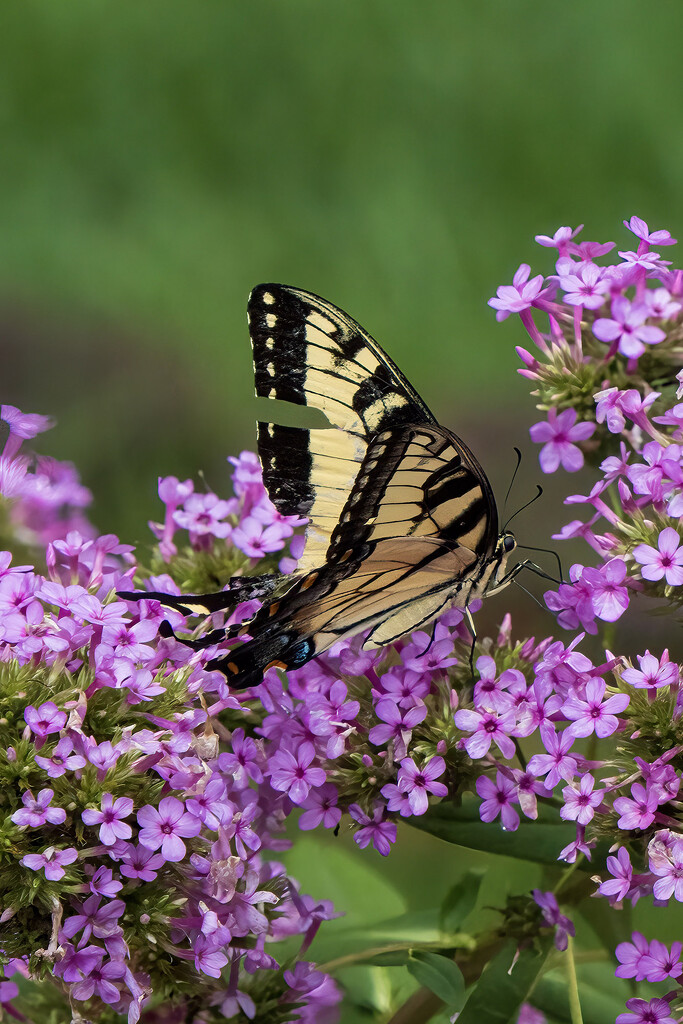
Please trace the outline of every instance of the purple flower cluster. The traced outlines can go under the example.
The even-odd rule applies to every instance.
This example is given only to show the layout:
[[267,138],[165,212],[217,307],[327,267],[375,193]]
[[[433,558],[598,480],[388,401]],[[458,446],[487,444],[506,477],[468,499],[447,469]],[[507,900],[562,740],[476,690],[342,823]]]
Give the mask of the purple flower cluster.
[[[271,854],[287,845],[280,834],[297,797],[326,778],[323,768],[313,768],[299,785],[277,774],[287,748],[303,763],[307,750],[271,744],[239,723],[254,720],[254,713],[230,694],[221,674],[202,669],[208,655],[159,636],[159,624],[168,613],[177,626],[184,620],[151,601],[127,604],[116,598],[116,590],[131,590],[136,569],[129,546],[55,518],[71,505],[64,499],[30,518],[44,575],[27,566],[13,567],[9,552],[0,555],[0,735],[4,833],[16,857],[0,884],[2,953],[21,958],[34,953],[23,936],[48,930],[43,942],[55,978],[66,984],[72,1002],[87,1004],[87,1016],[97,1016],[103,1004],[136,1022],[153,992],[178,1010],[194,987],[217,1021],[238,1012],[254,1017],[262,999],[285,1008],[296,1005],[303,1021],[324,1020],[341,998],[336,985],[304,959],[282,965],[277,961],[279,940],[300,934],[301,957],[322,922],[334,915],[330,903],[316,904],[300,892]],[[195,551],[219,540],[236,569],[244,555],[232,545],[232,533],[251,516],[263,517],[269,503],[251,459],[234,460],[239,497],[225,502],[193,494],[191,485],[176,506],[174,524],[188,529]],[[48,423],[3,406],[10,431],[4,458],[27,478],[30,464],[19,452],[20,441]],[[262,522],[270,550],[280,549],[300,521],[282,521],[272,509],[270,523]],[[22,531],[29,522],[25,491],[4,489],[0,496]],[[336,689],[320,710],[319,743],[334,745],[325,708],[344,714]],[[178,983],[169,984],[167,971],[158,972],[156,951],[162,949]],[[169,576],[152,578],[152,585],[170,592],[178,588]],[[6,980],[3,1002],[16,997],[16,984]],[[171,505],[179,493],[166,482],[161,487]],[[17,896],[29,888],[32,906]]]
[[159,495],[165,506],[164,523],[149,523],[159,542],[159,551],[164,561],[168,562],[179,553],[173,538],[179,529],[187,531],[192,550],[197,552],[210,550],[216,541],[229,541],[232,546],[253,560],[259,560],[283,548],[287,540],[292,539],[291,556],[281,560],[280,569],[284,572],[292,572],[303,549],[303,537],[299,534],[294,539],[294,531],[307,522],[299,516],[282,516],[269,499],[263,484],[260,462],[252,452],[242,452],[238,458],[230,457],[229,461],[233,466],[232,482],[235,496],[226,500],[220,499],[215,493],[196,493],[192,479],[181,481],[174,477],[159,478]]
[[[537,236],[539,244],[559,250],[554,275],[529,279],[530,267],[520,267],[512,287],[504,286],[490,302],[500,319],[517,312],[537,351],[517,350],[523,363],[520,373],[534,384],[539,407],[548,417],[531,428],[532,440],[542,444],[540,462],[542,471],[579,470],[587,460],[598,472],[589,493],[568,495],[565,504],[587,506],[587,517],[569,522],[555,539],[583,538],[599,561],[596,566],[572,565],[568,581],[544,596],[562,628],[592,633],[624,616],[635,596],[664,599],[674,610],[683,603],[683,345],[683,275],[655,250],[676,243],[667,230],[650,231],[645,221],[633,216],[625,225],[638,239],[637,251],[619,251],[620,262],[601,264],[614,245],[575,241],[578,233],[562,227],[553,238]],[[553,667],[558,645],[548,646],[533,671],[551,683],[550,699],[560,699],[538,731],[546,752],[532,756],[527,769],[553,790],[563,779],[561,817],[577,821],[577,840],[561,854],[568,860],[589,856],[597,838],[611,837],[605,872],[595,877],[599,893],[615,906],[650,895],[658,906],[683,899],[683,820],[680,811],[682,713],[681,668],[668,654],[647,650],[632,660],[607,654],[599,666],[577,651],[576,637]],[[633,941],[617,947],[618,976],[660,982],[681,976],[680,942],[671,948],[634,932]],[[662,998],[629,1000],[617,1024],[675,1020],[670,1004],[681,992]],[[574,740],[589,735],[602,739],[619,734],[619,747],[591,745],[591,761],[575,751]],[[509,824],[513,794],[506,803]],[[498,759],[498,777],[506,770]]]
[[70,531],[76,531],[83,536],[90,537],[95,533],[82,512],[91,503],[92,495],[80,482],[74,466],[44,456],[32,457],[21,452],[23,441],[32,439],[53,426],[51,418],[37,414],[25,414],[12,405],[1,405],[0,420],[10,429],[0,457],[0,494],[7,504],[11,523],[39,544],[63,540]]

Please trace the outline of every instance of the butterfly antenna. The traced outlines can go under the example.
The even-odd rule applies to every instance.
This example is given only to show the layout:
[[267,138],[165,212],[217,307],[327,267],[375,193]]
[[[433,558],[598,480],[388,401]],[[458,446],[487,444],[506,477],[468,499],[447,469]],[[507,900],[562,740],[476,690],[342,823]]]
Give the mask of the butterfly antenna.
[[559,571],[559,583],[564,583],[564,575],[561,560],[559,554],[554,549],[550,549],[519,544],[516,546],[521,549],[548,553],[554,556],[557,562]]
[[517,473],[521,464],[522,453],[515,445],[513,449],[517,457],[517,462],[505,496],[503,508],[505,510],[509,496],[516,478]]
[[503,526],[503,532],[506,530],[509,524],[518,514],[526,509],[542,496],[543,490],[541,486],[537,484],[537,494],[525,504],[512,514]]

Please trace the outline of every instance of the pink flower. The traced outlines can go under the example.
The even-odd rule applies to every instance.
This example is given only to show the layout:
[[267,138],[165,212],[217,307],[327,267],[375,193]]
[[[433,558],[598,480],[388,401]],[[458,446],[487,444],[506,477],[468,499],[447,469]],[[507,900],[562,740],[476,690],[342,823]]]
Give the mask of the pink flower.
[[33,797],[32,793],[28,790],[22,794],[22,801],[24,807],[13,813],[11,819],[16,825],[30,827],[38,827],[48,822],[52,824],[62,824],[66,818],[66,813],[64,809],[50,806],[54,793],[53,789],[45,788],[38,793],[37,799]]
[[623,295],[617,295],[612,302],[612,318],[598,318],[593,325],[593,333],[600,341],[610,344],[609,354],[618,351],[629,359],[636,359],[646,351],[646,344],[657,344],[665,339],[665,332],[660,328],[644,324],[651,313],[645,303],[632,303]]
[[583,228],[583,223],[574,229],[568,226],[562,226],[556,230],[553,236],[549,236],[540,234],[535,236],[535,241],[540,245],[544,247],[557,248],[560,253],[566,250],[572,240]]
[[543,444],[539,459],[542,471],[547,474],[555,472],[561,464],[567,472],[577,472],[583,465],[583,454],[574,442],[585,440],[591,436],[595,429],[595,424],[587,421],[576,423],[577,415],[575,409],[566,409],[558,415],[556,408],[552,407],[548,410],[548,422],[540,422],[529,428],[532,441]]
[[569,698],[562,707],[563,714],[573,722],[566,731],[572,736],[583,737],[595,732],[598,737],[604,738],[615,732],[619,724],[616,715],[624,710],[630,702],[629,695],[620,693],[614,695],[603,701],[606,688],[605,680],[592,678],[586,683],[586,699],[582,700],[574,696]]
[[578,791],[574,786],[568,786],[563,789],[564,805],[560,811],[560,816],[566,820],[575,820],[581,825],[585,826],[593,819],[595,810],[602,801],[604,790],[593,792],[595,780],[589,773],[581,778]]
[[607,857],[606,866],[612,877],[601,883],[599,887],[599,894],[619,900],[624,899],[632,886],[633,871],[628,850],[622,846],[618,850],[616,857],[612,856]]
[[629,221],[623,220],[624,226],[638,237],[641,241],[645,242],[649,245],[657,245],[659,246],[676,244],[676,240],[671,236],[669,231],[665,229],[660,229],[650,232],[647,222],[633,214]]
[[34,735],[42,741],[50,734],[58,732],[65,726],[67,719],[66,714],[58,708],[51,700],[40,705],[37,709],[31,705],[25,708],[24,718]]
[[232,531],[231,538],[233,545],[252,558],[262,558],[265,554],[279,550],[284,546],[284,541],[292,532],[291,527],[277,521],[266,527],[253,516],[248,516]]
[[182,860],[186,852],[186,847],[181,837],[185,838],[197,836],[201,830],[201,822],[194,816],[185,812],[183,802],[173,797],[165,797],[160,801],[158,810],[151,805],[146,805],[137,812],[137,820],[141,827],[138,837],[140,843],[148,849],[156,850],[161,846],[161,853],[166,861],[175,862]]
[[569,258],[559,259],[557,267],[560,286],[565,293],[564,299],[568,304],[594,310],[603,305],[606,295],[609,291],[609,282],[603,278],[601,268],[590,262],[578,265]]
[[312,743],[307,741],[300,744],[295,752],[291,752],[285,749],[279,749],[271,759],[271,783],[274,789],[286,792],[294,804],[302,804],[312,787],[322,786],[326,779],[325,771],[321,768],[311,765],[315,757],[315,749]]
[[579,771],[576,758],[567,753],[573,744],[575,737],[567,731],[556,733],[554,727],[548,722],[542,722],[539,730],[541,739],[548,753],[533,755],[529,762],[528,768],[531,773],[536,776],[548,775],[544,783],[549,790],[554,789],[560,778],[571,781]]
[[482,801],[479,810],[481,820],[487,823],[493,821],[500,813],[503,830],[516,831],[520,821],[519,816],[512,805],[518,802],[517,787],[513,781],[497,770],[495,783],[486,776],[479,776],[476,782],[476,790]]
[[650,854],[649,861],[650,870],[658,877],[654,884],[653,891],[654,897],[659,900],[667,900],[673,895],[678,902],[683,902],[683,842],[679,841],[663,856]]
[[643,957],[641,966],[646,980],[651,983],[663,982],[668,978],[678,978],[683,972],[683,966],[681,962],[681,953],[683,949],[683,945],[679,940],[673,943],[670,952],[665,944],[656,939],[650,941],[648,953]]
[[22,858],[21,863],[30,869],[36,871],[43,869],[47,880],[55,881],[60,879],[65,875],[64,866],[73,863],[78,857],[77,851],[74,847],[58,850],[53,847],[49,847],[40,854],[28,854]]
[[581,580],[590,589],[590,598],[595,614],[604,621],[613,622],[619,619],[628,607],[629,601],[628,590],[623,584],[626,577],[626,563],[620,558],[614,558],[597,569],[587,567],[583,569]]
[[660,661],[647,650],[643,656],[638,655],[637,659],[640,666],[640,670],[631,667],[626,669],[622,672],[622,680],[637,688],[646,688],[653,689],[665,686],[674,686],[679,680],[679,668],[678,664],[669,660],[668,648],[663,653]]
[[441,756],[434,756],[425,764],[420,769],[412,758],[406,758],[402,760],[398,776],[398,787],[401,792],[407,795],[411,812],[415,815],[420,815],[425,813],[428,807],[428,793],[442,797],[448,795],[448,789],[444,784],[434,781],[445,772],[445,762]]
[[504,757],[508,759],[514,757],[515,747],[510,735],[516,728],[516,721],[513,712],[507,712],[501,715],[492,711],[477,712],[473,710],[463,709],[456,712],[454,719],[456,726],[465,732],[472,732],[471,736],[461,742],[471,758],[480,758],[485,756],[491,747],[491,743],[495,742]]
[[496,296],[488,300],[488,305],[497,310],[496,318],[499,322],[505,319],[512,313],[519,313],[531,307],[534,301],[541,295],[544,280],[542,275],[538,275],[529,281],[530,267],[525,264],[521,264],[515,274],[513,280],[513,285],[504,285],[498,287]]
[[383,856],[388,856],[391,846],[396,841],[397,831],[396,825],[392,822],[383,821],[384,813],[384,807],[379,802],[374,805],[372,818],[367,815],[358,804],[349,805],[349,815],[362,826],[354,834],[354,840],[360,848],[365,849],[371,841],[374,848]]
[[38,414],[25,414],[15,407],[4,403],[0,408],[0,419],[7,423],[11,430],[2,455],[8,459],[14,458],[21,446],[22,440],[34,438],[38,434],[52,428],[55,421],[50,417]]
[[671,527],[667,527],[660,532],[658,539],[658,550],[646,544],[640,544],[633,551],[634,558],[642,565],[641,574],[646,580],[657,581],[665,577],[668,585],[677,586],[683,584],[683,548],[680,544],[680,537],[676,530]]
[[671,1015],[669,1002],[663,998],[655,998],[649,1001],[638,998],[631,998],[626,1001],[626,1007],[633,1012],[629,1013],[623,1013],[617,1016],[615,1024],[677,1024],[675,1018]]
[[613,802],[614,810],[619,814],[618,827],[625,830],[638,829],[645,829],[654,821],[655,813],[659,803],[657,794],[654,790],[649,790],[639,783],[634,783],[631,788],[632,799],[627,797],[619,797]]
[[131,814],[133,810],[133,800],[127,797],[122,797],[114,800],[112,794],[107,792],[102,795],[100,811],[88,808],[82,812],[82,819],[86,825],[100,824],[99,837],[101,842],[107,846],[113,846],[118,839],[128,840],[132,834],[131,827],[123,819]]

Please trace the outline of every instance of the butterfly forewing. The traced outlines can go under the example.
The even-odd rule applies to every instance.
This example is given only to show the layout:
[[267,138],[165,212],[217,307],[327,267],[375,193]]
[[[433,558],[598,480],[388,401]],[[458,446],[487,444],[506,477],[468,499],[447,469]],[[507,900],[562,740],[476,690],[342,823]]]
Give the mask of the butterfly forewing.
[[256,395],[320,409],[334,426],[357,433],[366,440],[384,428],[403,422],[436,422],[426,405],[379,345],[347,314],[312,293],[279,285],[260,285],[251,292],[248,309],[250,331],[253,349]]
[[307,570],[325,562],[331,536],[349,496],[370,440],[382,429],[409,422],[436,423],[423,401],[376,342],[349,315],[309,292],[278,285],[260,285],[250,295],[248,314],[254,361],[256,396],[274,398],[321,410],[332,425],[328,430],[284,427],[274,423],[258,424],[258,449],[268,494],[282,515],[301,514],[309,519],[306,548],[299,569]]

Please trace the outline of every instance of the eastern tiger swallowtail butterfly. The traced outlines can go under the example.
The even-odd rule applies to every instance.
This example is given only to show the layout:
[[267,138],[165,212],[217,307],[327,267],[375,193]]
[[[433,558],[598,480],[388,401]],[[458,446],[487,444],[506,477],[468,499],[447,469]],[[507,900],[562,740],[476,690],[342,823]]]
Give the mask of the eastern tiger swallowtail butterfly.
[[266,283],[252,290],[247,313],[253,350],[256,395],[319,409],[331,424],[326,428],[307,429],[258,422],[258,452],[268,495],[280,513],[308,517],[304,554],[293,576],[235,577],[222,593],[176,597],[154,592],[121,595],[130,599],[153,598],[184,613],[211,613],[256,596],[266,600],[253,619],[232,631],[216,630],[189,645],[202,647],[234,635],[251,638],[206,666],[223,671],[236,689],[258,684],[269,667],[297,668],[342,639],[367,630],[366,646],[382,647],[434,618],[451,604],[466,609],[470,602],[505,587],[521,565],[506,573],[506,560],[516,544],[512,533],[499,530],[496,506],[488,478],[470,450],[453,432],[440,425],[417,393],[382,349],[351,317],[324,299],[298,288]]

